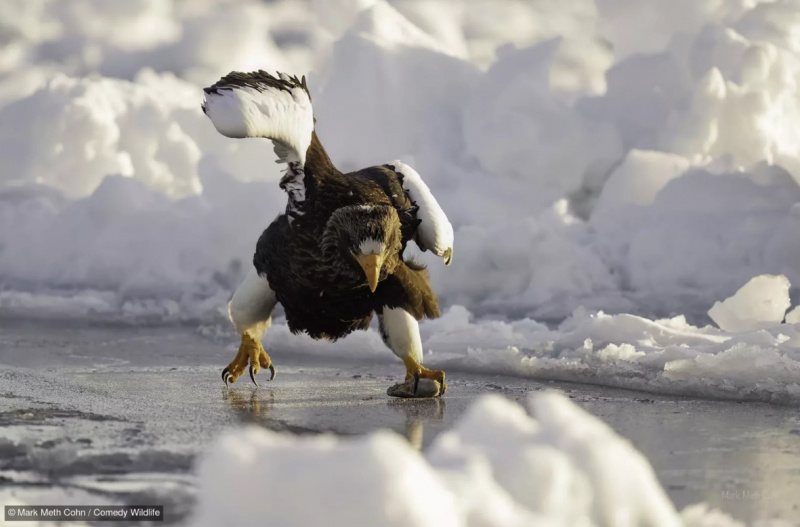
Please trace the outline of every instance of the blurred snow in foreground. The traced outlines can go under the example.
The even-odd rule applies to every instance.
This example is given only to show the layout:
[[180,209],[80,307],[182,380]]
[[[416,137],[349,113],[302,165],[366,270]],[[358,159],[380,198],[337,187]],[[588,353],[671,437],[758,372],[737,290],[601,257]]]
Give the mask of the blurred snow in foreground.
[[253,427],[226,433],[203,459],[199,469],[199,505],[191,525],[198,527],[232,524],[243,527],[268,524],[286,526],[326,525],[331,527],[360,525],[411,526],[585,526],[633,527],[638,526],[738,526],[743,525],[701,503],[678,513],[659,484],[649,463],[626,439],[558,393],[534,394],[529,401],[530,418],[521,406],[494,394],[478,399],[451,431],[441,434],[423,456],[393,432],[379,431],[362,438],[296,437]]
[[[224,319],[226,301],[249,265],[256,237],[285,204],[270,146],[261,140],[233,141],[218,135],[199,109],[203,88],[231,69],[263,68],[309,74],[320,136],[336,163],[345,171],[401,157],[423,175],[456,226],[456,258],[451,268],[432,263],[429,271],[448,315],[424,326],[431,361],[455,369],[479,369],[669,392],[787,401],[798,399],[798,312],[783,313],[796,298],[788,283],[800,284],[800,107],[797,2],[721,2],[714,0],[569,0],[564,2],[376,0],[305,1],[119,0],[7,0],[0,9],[0,312],[45,316],[217,322]],[[351,337],[342,353],[369,353],[381,347],[374,332]],[[289,349],[316,350],[317,344],[289,338],[279,323],[267,337]],[[721,329],[702,327],[710,317]],[[560,323],[549,329],[533,320]]]
[[[276,525],[281,527],[319,525],[332,527],[371,526],[519,527],[526,526],[569,527],[745,527],[741,523],[701,502],[676,511],[646,458],[607,425],[555,391],[531,394],[526,408],[499,395],[485,395],[477,399],[449,431],[440,434],[422,454],[404,438],[387,429],[354,438],[329,435],[293,435],[250,426],[225,432],[199,459],[197,467],[197,506],[184,525],[199,527]],[[0,490],[0,499],[7,505],[38,504],[114,504],[84,490],[34,486]],[[777,520],[756,521],[752,527],[788,527],[788,523]],[[30,523],[42,527],[56,525],[48,522]]]

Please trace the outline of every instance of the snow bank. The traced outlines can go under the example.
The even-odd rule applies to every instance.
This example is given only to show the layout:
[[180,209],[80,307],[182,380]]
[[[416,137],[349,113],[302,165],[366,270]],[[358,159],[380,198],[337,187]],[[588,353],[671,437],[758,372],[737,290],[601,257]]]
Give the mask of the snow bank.
[[499,396],[485,396],[474,403],[452,430],[439,436],[423,457],[409,443],[389,431],[379,431],[363,438],[293,437],[253,427],[225,434],[199,464],[199,504],[191,524],[197,527],[233,523],[243,527],[262,524],[265,518],[277,525],[382,525],[511,526],[534,525],[561,526],[583,525],[612,526],[656,525],[661,526],[698,525],[714,517],[720,525],[737,525],[722,513],[689,507],[682,518],[674,509],[645,458],[601,421],[584,412],[559,393],[534,394],[528,404],[533,417],[529,417],[522,407]]
[[[760,318],[729,301],[710,314],[725,331],[702,327],[710,309],[759,275],[782,275],[799,284],[800,104],[797,22],[791,2],[644,1],[612,0],[551,2],[378,0],[324,2],[175,0],[124,2],[35,0],[4,2],[0,11],[0,263],[0,308],[4,313],[162,320],[223,321],[225,304],[249,263],[257,235],[284,206],[267,141],[233,141],[218,135],[199,109],[203,87],[231,69],[261,68],[308,72],[320,136],[340,168],[349,169],[400,158],[423,175],[455,226],[458,250],[452,267],[446,269],[423,254],[444,307],[478,317],[464,326],[472,341],[450,333],[449,321],[425,325],[433,351],[465,369],[471,362],[515,374],[574,379],[655,390],[780,399],[794,398],[794,311],[780,327],[777,311]],[[373,334],[353,338],[366,354],[380,347]],[[482,331],[511,335],[492,343],[479,336]],[[550,322],[555,329],[532,328],[531,319]],[[715,366],[732,374],[706,375]],[[610,330],[595,339],[596,324]],[[725,343],[706,343],[711,334]]]
[[[0,243],[13,249],[0,252],[0,264],[7,278],[22,283],[51,283],[55,291],[47,294],[71,298],[94,298],[100,304],[108,305],[108,314],[136,314],[139,300],[159,307],[146,315],[170,315],[161,309],[173,303],[176,317],[206,316],[225,307],[231,291],[237,285],[250,261],[243,255],[252,254],[252,242],[270,220],[262,207],[280,208],[284,198],[275,184],[245,185],[223,175],[203,179],[206,187],[219,187],[212,200],[204,196],[188,198],[175,202],[158,193],[148,190],[142,182],[121,176],[106,178],[90,198],[71,202],[43,188],[4,193],[0,199]],[[9,302],[24,302],[25,295],[6,292]],[[205,240],[202,244],[183,244],[183,240]],[[88,234],[87,225],[95,225]]]
[[224,155],[231,153],[243,159],[233,161],[238,177],[249,179],[278,178],[279,170],[247,170],[247,165],[266,165],[271,156],[263,152],[248,153],[248,147],[256,143],[263,147],[266,142],[256,140],[230,144],[214,132],[198,107],[202,92],[196,87],[169,74],[160,75],[144,69],[133,82],[99,77],[76,78],[57,74],[42,88],[0,110],[0,120],[16,125],[0,127],[0,154],[8,161],[0,174],[0,188],[40,185],[58,189],[71,198],[84,197],[94,192],[106,176],[120,175],[136,179],[159,193],[175,198],[198,194],[203,191],[199,173],[201,157],[230,166]]
[[[329,72],[319,96],[314,98],[314,110],[318,123],[317,128],[324,145],[341,169],[352,170],[371,164],[385,163],[404,155],[432,157],[429,162],[440,163],[448,153],[456,154],[460,125],[460,106],[465,95],[464,87],[474,83],[480,72],[473,66],[448,54],[435,40],[412,24],[385,2],[376,2],[373,6],[358,13],[351,28],[334,44],[329,62],[326,67]],[[443,183],[434,177],[433,182]]]
[[576,113],[549,88],[548,76],[560,44],[557,39],[519,50],[510,45],[498,51],[498,57],[492,66],[480,79],[475,81],[463,115],[463,132],[466,150],[478,160],[483,168],[497,177],[524,181],[528,207],[539,208],[579,188],[587,172],[604,172],[622,155],[621,145],[615,129],[607,124],[593,122]]
[[[196,143],[190,139],[178,123],[181,110],[186,110],[197,93],[176,82],[159,95],[143,82],[136,84],[104,79],[76,79],[57,75],[49,82],[46,87],[21,100],[6,106],[0,113],[2,121],[16,123],[15,127],[5,126],[0,137],[1,155],[9,161],[3,169],[4,183],[39,183],[62,190],[70,197],[81,197],[91,193],[107,175],[116,174],[137,178],[156,189],[176,196],[201,191],[195,168],[201,155]],[[162,99],[164,95],[170,95],[173,108]]]
[[204,78],[223,75],[231,70],[259,67],[285,68],[289,61],[305,72],[312,64],[313,37],[305,20],[306,13],[294,2],[278,2],[271,5],[258,1],[176,0],[169,2],[154,0],[134,0],[130,2],[106,2],[95,0],[82,0],[66,3],[55,0],[33,0],[29,2],[11,1],[2,6],[0,33],[8,47],[6,52],[0,55],[0,73],[10,72],[33,63],[75,75],[97,72],[111,76],[132,79],[142,67],[179,73],[200,83],[208,82]]
[[[9,44],[8,69],[0,69],[0,148],[5,164],[0,173],[0,200],[11,189],[57,188],[71,204],[106,199],[93,194],[105,178],[120,175],[143,182],[153,194],[151,202],[199,196],[208,203],[223,202],[229,176],[244,181],[274,181],[279,174],[263,141],[232,141],[217,135],[199,110],[200,88],[228,69],[260,66],[301,72],[316,64],[311,80],[320,135],[337,163],[345,170],[400,157],[422,173],[456,225],[460,255],[451,271],[431,268],[445,304],[463,304],[475,313],[562,319],[579,306],[653,316],[685,313],[692,321],[755,275],[782,274],[798,282],[794,218],[798,108],[791,26],[775,5],[754,3],[735,7],[707,1],[665,11],[659,3],[618,0],[550,4],[492,3],[492,17],[481,2],[432,3],[416,1],[313,3],[311,15],[324,23],[307,24],[308,12],[296,2],[132,2],[126,4],[40,1],[8,3],[2,32]],[[174,247],[193,261],[148,273],[150,290],[200,292],[213,272],[224,273],[232,260],[249,261],[253,238],[233,234],[237,241],[190,235],[183,226],[192,223],[231,233],[258,231],[280,208],[278,195],[269,191],[258,223],[235,214],[184,211],[147,234],[147,247]],[[55,264],[31,270],[0,264],[0,279],[6,288],[27,293],[93,287],[119,296],[125,288],[124,269],[104,262],[92,250],[80,259],[69,238],[46,243]],[[82,225],[62,215],[72,206],[50,206],[51,216],[9,213],[10,230],[48,232],[65,222],[86,238],[129,235],[112,218],[113,199],[100,215]],[[2,234],[3,258],[16,262],[28,259],[22,235]],[[127,271],[136,275],[152,254],[131,249]],[[165,205],[140,205],[143,216]],[[603,38],[614,44],[615,58],[604,47]]]
[[696,313],[709,309],[715,302],[731,295],[752,277],[763,274],[783,274],[796,284],[800,279],[796,243],[789,231],[795,228],[796,204],[800,197],[800,188],[794,178],[783,169],[761,165],[747,172],[704,169],[691,169],[674,179],[655,159],[649,159],[643,173],[654,174],[648,177],[669,179],[649,205],[618,203],[606,207],[605,195],[601,195],[598,213],[588,222],[597,230],[592,245],[620,280],[623,289],[630,292],[628,297],[649,306],[654,314]]
[[[463,308],[454,307],[441,318],[423,326],[423,346],[429,352],[425,361],[452,372],[465,371],[507,374],[540,379],[574,381],[660,393],[744,400],[760,400],[795,405],[800,399],[800,328],[793,324],[765,324],[759,312],[753,320],[745,320],[734,334],[710,326],[698,327],[687,323],[683,316],[666,319],[652,320],[628,314],[612,315],[580,309],[553,330],[530,319],[509,322],[473,320]],[[783,291],[779,286],[775,300],[779,302]],[[747,325],[763,329],[744,330]]]

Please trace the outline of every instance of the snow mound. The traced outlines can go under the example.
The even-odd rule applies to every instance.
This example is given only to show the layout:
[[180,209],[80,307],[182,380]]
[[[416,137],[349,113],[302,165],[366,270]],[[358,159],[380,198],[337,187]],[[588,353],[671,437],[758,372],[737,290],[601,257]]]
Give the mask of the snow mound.
[[[703,327],[715,302],[730,297],[753,276],[780,275],[800,284],[800,125],[798,22],[792,2],[693,0],[573,0],[561,2],[433,2],[425,0],[343,0],[310,3],[298,1],[134,0],[127,2],[29,0],[0,4],[0,309],[4,313],[156,320],[224,320],[225,305],[250,262],[258,234],[286,204],[268,141],[222,138],[201,112],[202,89],[232,69],[262,68],[308,74],[320,136],[338,167],[350,170],[399,158],[420,173],[453,223],[459,253],[449,269],[423,255],[442,305],[459,315],[423,326],[436,360],[529,376],[571,379],[667,392],[794,401],[798,310],[780,327],[777,315],[740,314],[743,321],[720,322],[736,333]],[[372,353],[381,341],[372,333],[353,338],[335,352]],[[471,340],[456,335],[447,325],[462,316],[464,330]],[[282,344],[290,339],[278,320],[271,334]],[[538,327],[531,319],[549,322],[552,329]],[[317,346],[302,340],[291,349]]]
[[[656,480],[654,472],[644,457],[603,423],[587,414],[561,395],[547,392],[530,398],[530,409],[535,420],[528,417],[522,408],[500,397],[486,397],[476,402],[453,430],[440,437],[431,448],[428,456],[433,466],[439,468],[457,488],[468,487],[471,482],[488,476],[520,506],[560,525],[592,524],[597,525],[679,525],[675,510]],[[484,521],[493,516],[475,500],[464,500],[470,507],[470,515]],[[509,523],[498,521],[497,525],[525,524],[519,521]]]
[[157,74],[150,70],[143,70],[134,82],[98,77],[77,78],[56,74],[41,89],[0,109],[0,119],[17,125],[0,127],[0,154],[8,161],[0,175],[0,188],[40,185],[58,189],[72,199],[90,195],[107,176],[121,175],[142,181],[149,188],[174,199],[203,192],[200,176],[200,158],[229,165],[228,157],[239,157],[235,161],[237,178],[248,179],[278,178],[280,172],[276,168],[266,171],[246,166],[266,163],[272,157],[266,152],[247,153],[254,144],[265,146],[261,141],[230,142],[218,135],[200,110],[201,90],[169,74]]
[[[179,123],[181,110],[185,111],[196,95],[190,88],[175,83],[161,95],[170,95],[172,105],[181,104],[174,109],[148,86],[109,80],[75,79],[59,75],[53,78],[46,87],[28,97],[7,106],[0,112],[0,120],[18,123],[14,128],[4,127],[0,136],[1,155],[11,162],[3,172],[4,182],[45,184],[63,191],[70,197],[84,196],[92,192],[108,174],[115,174],[136,177],[154,188],[173,195],[197,194],[201,190],[195,169],[201,155],[196,143],[189,139]],[[175,87],[184,88],[177,93]]]
[[[307,14],[296,5],[271,5],[255,0],[227,1],[205,0],[134,0],[122,3],[82,0],[66,3],[49,0],[33,0],[29,2],[9,2],[1,8],[0,33],[8,44],[8,52],[0,55],[0,74],[34,63],[72,75],[96,73],[132,80],[141,69],[147,67],[162,71],[173,71],[202,84],[205,78],[224,75],[232,68],[241,69],[263,67],[282,68],[290,61],[304,72],[310,67],[312,40],[308,26]],[[287,31],[293,40],[303,42],[306,49],[286,45],[280,50],[277,43],[287,40]]]
[[789,294],[790,282],[784,275],[763,275],[752,278],[732,296],[721,302],[716,302],[709,312],[709,316],[722,330],[734,332],[767,328],[781,323],[790,304]]
[[549,89],[548,76],[561,43],[556,39],[523,49],[508,46],[499,50],[497,59],[487,72],[473,82],[471,92],[463,110],[463,135],[465,149],[478,160],[483,168],[496,177],[509,179],[526,197],[532,210],[538,209],[579,188],[587,174],[606,171],[622,154],[619,138],[613,127],[584,118]]
[[628,152],[620,165],[615,168],[603,186],[593,213],[595,221],[602,215],[627,205],[647,206],[652,204],[658,194],[670,181],[683,174],[690,165],[685,158],[676,155],[655,151],[645,151],[634,149]]
[[[240,526],[261,525],[266,517],[271,524],[286,526],[323,524],[331,526],[374,525],[400,526],[458,525],[453,499],[424,461],[400,436],[387,432],[378,432],[363,439],[344,441],[332,437],[300,438],[268,432],[257,428],[224,436],[218,445],[203,461],[200,467],[199,518],[195,525],[217,526],[229,523]],[[253,488],[254,495],[241,491]]]
[[423,325],[423,347],[427,350],[426,363],[451,371],[468,371],[503,374],[549,380],[573,381],[659,393],[687,395],[738,400],[758,400],[795,405],[800,399],[800,327],[776,323],[764,329],[731,333],[710,326],[700,327],[690,325],[681,315],[670,319],[651,320],[628,314],[612,315],[580,309],[552,330],[527,318],[509,322],[472,319],[464,308],[453,307],[439,319]]
[[[219,288],[203,286],[211,275],[226,274],[231,260],[249,261],[257,230],[282,208],[278,193],[250,187],[247,206],[263,195],[263,215],[256,223],[218,205],[230,198],[229,178],[250,182],[277,181],[279,174],[265,141],[235,141],[219,136],[199,110],[203,87],[231,69],[285,69],[299,74],[314,66],[309,77],[320,136],[339,168],[349,170],[398,158],[417,169],[454,223],[460,249],[457,264],[446,272],[433,264],[430,269],[444,305],[461,304],[477,314],[562,320],[580,306],[658,318],[684,312],[691,321],[704,320],[713,302],[730,295],[752,276],[778,273],[800,282],[797,241],[800,99],[794,83],[800,69],[793,32],[795,21],[780,3],[685,1],[676,10],[652,1],[614,0],[527,4],[509,1],[491,3],[358,0],[312,3],[312,15],[322,23],[308,24],[308,6],[299,2],[140,0],[121,5],[85,0],[66,3],[39,0],[9,3],[1,8],[0,35],[7,44],[0,56],[0,199],[6,211],[5,192],[42,193],[56,188],[65,198],[29,214],[16,207],[4,217],[0,246],[0,281],[5,291],[52,295],[53,290],[93,289],[118,298],[107,313],[122,315],[128,272],[145,288],[178,303],[178,318],[204,314],[188,305],[210,305]],[[84,224],[69,215],[70,206],[105,199],[94,194],[106,179],[121,175],[141,182],[154,196],[137,205],[142,216],[161,214],[166,195],[180,212],[151,231],[147,222],[115,222],[113,199]],[[149,239],[123,250],[129,263],[104,264],[94,245],[79,259],[67,239],[49,240],[53,262],[21,270],[29,240],[10,231],[45,233],[67,223],[83,238]],[[185,254],[179,268],[142,270],[155,246]],[[195,196],[218,213],[180,201]],[[203,228],[237,237],[203,235]],[[165,274],[181,280],[169,288]],[[201,302],[193,295],[208,290]]]
[[[794,283],[800,282],[800,267],[796,258],[797,243],[791,234],[800,217],[795,205],[800,199],[800,186],[788,172],[778,167],[761,165],[747,171],[730,170],[727,166],[689,169],[675,178],[671,168],[663,167],[653,158],[640,158],[644,165],[639,175],[650,174],[669,181],[656,194],[650,205],[620,203],[618,197],[610,200],[602,194],[597,212],[588,222],[595,229],[591,246],[618,277],[632,300],[650,306],[654,314],[697,313],[703,305],[705,312],[718,300],[728,297],[752,277],[764,274],[783,274]],[[616,199],[614,206],[606,206]]]
[[[202,460],[199,467],[199,503],[191,525],[198,527],[233,523],[240,526],[261,525],[266,517],[274,525],[327,525],[331,527],[358,525],[429,525],[499,527],[531,525],[562,526],[632,526],[639,525],[678,526],[684,524],[660,486],[649,463],[627,440],[556,392],[532,395],[529,406],[533,417],[528,416],[522,407],[500,396],[488,395],[478,399],[450,432],[442,434],[422,457],[409,443],[390,432],[380,431],[362,438],[292,437],[253,427],[225,434]],[[737,525],[723,514],[694,507],[685,525],[702,525],[704,520],[712,517],[721,525]]]
[[431,156],[438,164],[443,154],[454,153],[458,145],[460,104],[464,98],[464,86],[472,85],[479,73],[473,66],[448,54],[428,35],[412,24],[396,10],[385,2],[377,2],[372,6],[359,12],[351,27],[332,47],[327,76],[324,80],[319,96],[314,98],[314,112],[318,122],[317,129],[321,140],[339,168],[346,171],[358,169],[371,164],[382,164],[399,157],[419,170],[424,169],[403,156]]

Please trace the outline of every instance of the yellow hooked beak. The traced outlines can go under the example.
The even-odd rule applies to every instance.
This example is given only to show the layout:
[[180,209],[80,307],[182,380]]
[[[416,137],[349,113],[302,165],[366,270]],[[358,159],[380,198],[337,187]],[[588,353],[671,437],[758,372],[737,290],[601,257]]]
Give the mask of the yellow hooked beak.
[[354,255],[359,264],[363,269],[367,279],[371,292],[375,291],[377,287],[382,263],[381,255],[375,254],[371,254],[369,255]]

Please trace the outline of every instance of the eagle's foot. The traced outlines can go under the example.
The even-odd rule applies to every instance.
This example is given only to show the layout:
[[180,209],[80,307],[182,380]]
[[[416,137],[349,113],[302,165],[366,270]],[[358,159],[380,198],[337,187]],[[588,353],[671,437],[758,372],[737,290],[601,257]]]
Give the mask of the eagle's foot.
[[406,378],[403,383],[399,383],[391,387],[387,391],[387,395],[396,397],[411,398],[425,398],[438,397],[444,394],[447,388],[445,381],[445,373],[440,370],[431,370],[422,366],[413,359],[409,357],[404,360],[407,369]]
[[445,382],[445,372],[441,370],[431,370],[420,365],[417,363],[416,368],[412,369],[407,368],[406,381],[418,375],[420,379],[429,379],[438,382],[441,387],[441,391],[440,395],[446,391],[447,385]]
[[444,392],[441,383],[435,380],[426,378],[422,378],[418,375],[415,376],[401,383],[395,384],[387,389],[387,395],[395,397],[406,398],[431,398],[440,397]]
[[242,336],[242,341],[236,357],[222,372],[222,378],[226,385],[233,383],[243,374],[249,363],[249,371],[250,377],[254,384],[258,385],[255,379],[255,375],[258,374],[261,368],[267,368],[271,371],[270,381],[275,378],[275,370],[270,358],[259,341],[245,332]]

